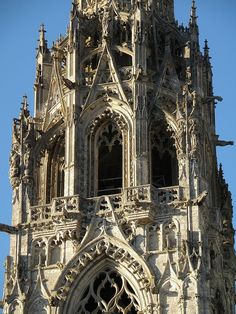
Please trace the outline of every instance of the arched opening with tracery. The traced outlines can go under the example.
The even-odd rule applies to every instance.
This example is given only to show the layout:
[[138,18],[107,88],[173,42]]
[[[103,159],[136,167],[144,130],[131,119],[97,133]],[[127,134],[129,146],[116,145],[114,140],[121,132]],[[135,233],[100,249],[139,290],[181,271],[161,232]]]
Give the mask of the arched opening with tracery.
[[56,197],[60,197],[64,196],[64,186],[65,152],[65,132],[59,129],[57,135],[50,137],[45,136],[40,143],[40,144],[36,149],[36,153],[35,176],[35,186],[34,205],[44,204],[47,203],[47,204],[51,203],[52,199]]
[[168,130],[167,125],[159,121],[155,121],[151,128],[151,134],[150,138],[151,144],[150,154],[151,164],[151,181],[153,185],[159,188],[161,187],[178,185],[178,162],[176,154],[176,150],[174,144],[174,140],[172,136],[170,131]]
[[58,307],[58,314],[73,313],[142,313],[152,307],[154,300],[157,296],[153,294],[153,275],[151,271],[140,256],[128,246],[123,244],[118,240],[108,236],[87,246],[78,253],[63,270],[54,288],[55,293],[51,301]]
[[81,166],[80,184],[80,194],[86,197],[92,197],[113,194],[120,194],[122,189],[130,184],[130,182],[132,171],[128,172],[127,170],[130,165],[131,157],[130,152],[131,148],[129,144],[130,126],[124,115],[117,111],[114,111],[109,108],[104,108],[103,110],[99,110],[99,113],[94,114],[94,118],[88,117],[88,121],[87,126],[81,125],[81,132],[85,131],[84,138],[81,142],[80,150],[85,152],[79,156],[79,162]]
[[110,267],[107,267],[99,273],[94,279],[90,281],[85,289],[81,298],[78,304],[77,313],[127,313],[131,314],[138,313],[139,304],[138,299],[133,289],[125,277],[118,273],[115,269],[111,269]]
[[119,193],[122,186],[122,135],[120,131],[117,126],[113,123],[109,121],[109,122],[103,125],[99,132],[97,142],[97,152],[98,156],[97,169],[97,195],[112,194]]

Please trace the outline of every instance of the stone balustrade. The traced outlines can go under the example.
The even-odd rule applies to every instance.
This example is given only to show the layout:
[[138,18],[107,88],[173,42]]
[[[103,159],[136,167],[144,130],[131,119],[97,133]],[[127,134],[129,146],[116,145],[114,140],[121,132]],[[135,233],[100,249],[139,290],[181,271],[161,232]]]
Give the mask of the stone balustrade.
[[63,215],[70,213],[75,213],[80,211],[80,205],[79,207],[80,200],[79,196],[75,194],[75,196],[62,197],[56,198],[52,200],[51,204],[32,206],[30,209],[30,221],[49,220],[54,216]]
[[180,192],[181,192],[181,188],[178,186],[165,187],[161,188],[157,188],[151,185],[143,185],[141,186],[135,187],[125,188],[124,193],[124,197],[125,203],[140,202],[138,203],[147,202],[152,202],[155,204],[159,204],[159,205],[171,203],[172,202],[181,200],[182,196]]
[[160,188],[156,189],[156,196],[158,204],[167,204],[175,201],[179,201],[182,200],[181,190],[180,186],[170,186],[172,187],[168,187]]
[[171,203],[175,201],[180,201],[182,197],[181,188],[178,186],[174,186],[161,188],[157,188],[151,185],[143,185],[141,186],[125,188],[121,194],[107,195],[92,198],[84,199],[83,200],[77,195],[73,196],[54,198],[50,204],[34,206],[30,208],[30,215],[29,220],[35,222],[43,220],[50,220],[53,216],[64,215],[68,215],[68,213],[80,213],[80,207],[86,212],[92,212],[96,210],[100,211],[109,210],[109,206],[112,206],[114,210],[122,209],[122,206],[125,205],[137,203],[137,204],[152,203],[155,205],[163,205]]

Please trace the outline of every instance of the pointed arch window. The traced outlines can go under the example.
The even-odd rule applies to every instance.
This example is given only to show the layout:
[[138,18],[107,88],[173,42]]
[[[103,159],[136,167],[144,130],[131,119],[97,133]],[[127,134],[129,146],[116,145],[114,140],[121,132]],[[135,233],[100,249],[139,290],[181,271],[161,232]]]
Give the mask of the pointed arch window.
[[64,133],[61,137],[60,135],[53,144],[51,148],[48,153],[47,177],[47,185],[46,196],[47,204],[51,202],[52,198],[64,196],[64,179],[65,157],[65,140]]
[[171,136],[171,133],[167,131],[167,126],[162,123],[156,123],[157,125],[152,129],[151,136],[151,178],[152,184],[158,188],[168,186],[173,186],[178,184],[178,163],[174,144],[174,140]]
[[120,131],[114,123],[110,122],[103,126],[99,133],[97,146],[98,152],[97,179],[97,194],[99,195],[120,193],[120,189],[122,188],[122,135]]
[[117,272],[109,268],[107,268],[100,272],[99,274],[95,279],[90,281],[84,292],[80,301],[78,309],[76,313],[126,313],[133,314],[138,313],[139,305],[137,296],[135,294],[133,289],[126,279]]

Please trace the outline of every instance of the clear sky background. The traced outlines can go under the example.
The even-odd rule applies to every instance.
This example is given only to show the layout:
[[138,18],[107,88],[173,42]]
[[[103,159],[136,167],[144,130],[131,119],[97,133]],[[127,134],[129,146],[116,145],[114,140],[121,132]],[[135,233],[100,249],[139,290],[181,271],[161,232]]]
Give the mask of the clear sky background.
[[[0,53],[0,106],[1,110],[0,129],[0,223],[11,224],[11,190],[8,177],[9,167],[9,158],[11,142],[11,130],[13,117],[18,117],[23,94],[27,94],[32,114],[33,106],[33,87],[35,75],[35,58],[39,25],[44,22],[47,31],[46,35],[49,45],[58,38],[60,33],[64,34],[69,21],[69,14],[72,0],[0,0],[0,36],[1,40]],[[236,43],[235,37],[236,29],[236,0],[196,0],[198,10],[201,48],[205,39],[208,39],[212,61],[214,78],[214,93],[223,97],[224,101],[216,106],[216,120],[217,132],[222,140],[233,140],[236,144],[236,105],[235,101],[236,85],[236,63],[235,59]],[[230,146],[218,149],[218,162],[222,162],[225,175],[233,195],[235,209],[236,193],[235,171],[236,165],[236,147]],[[2,294],[4,271],[4,262],[9,250],[8,235],[0,233],[0,299]],[[187,26],[191,4],[191,0],[175,0],[176,19]]]

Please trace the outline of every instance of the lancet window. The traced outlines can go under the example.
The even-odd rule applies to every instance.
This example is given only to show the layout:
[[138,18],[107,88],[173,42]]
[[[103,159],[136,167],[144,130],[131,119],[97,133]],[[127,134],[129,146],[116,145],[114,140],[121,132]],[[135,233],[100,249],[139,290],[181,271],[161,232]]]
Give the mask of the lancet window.
[[177,247],[178,241],[177,232],[177,228],[174,222],[171,221],[165,224],[164,223],[163,230],[163,249],[173,249]]
[[98,195],[119,193],[122,186],[122,136],[120,131],[114,123],[109,122],[103,126],[99,133],[97,145],[98,156],[97,173],[97,193]]
[[59,197],[64,196],[64,178],[65,156],[65,142],[64,135],[58,137],[51,147],[48,152],[47,173],[47,182],[46,187],[47,185],[46,194],[46,200],[49,204],[53,197]]
[[174,146],[174,140],[172,137],[165,124],[157,122],[157,126],[153,127],[151,133],[151,180],[152,184],[158,188],[168,186],[173,186],[178,184],[178,164],[175,147]]
[[131,314],[138,313],[139,305],[137,296],[135,294],[133,289],[125,277],[124,277],[115,271],[107,267],[104,271],[100,272],[98,276],[93,280],[91,280],[84,292],[80,301],[78,309],[76,313],[127,313]]
[[63,243],[61,239],[60,240],[54,239],[53,238],[50,242],[49,247],[49,264],[53,265],[59,262],[61,262],[62,248]]
[[40,266],[38,265],[45,266],[46,264],[46,253],[47,247],[46,242],[42,239],[41,238],[35,241],[34,242],[32,248],[33,252],[32,257],[33,260],[32,261],[34,267]]

